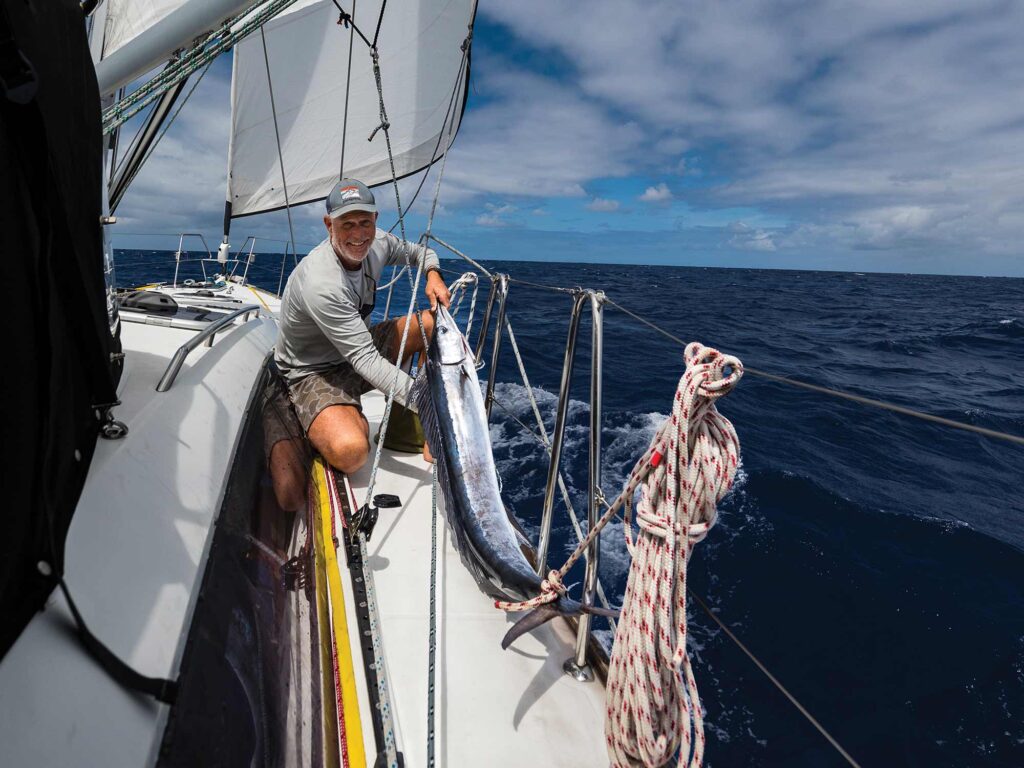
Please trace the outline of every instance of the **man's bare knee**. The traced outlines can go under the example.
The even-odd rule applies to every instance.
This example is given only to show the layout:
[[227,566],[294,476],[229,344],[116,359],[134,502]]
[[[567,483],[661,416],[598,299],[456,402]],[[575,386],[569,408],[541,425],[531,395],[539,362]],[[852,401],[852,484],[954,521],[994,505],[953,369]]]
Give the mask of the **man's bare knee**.
[[309,438],[313,445],[334,468],[346,473],[356,472],[365,462],[369,452],[368,436],[364,418],[358,408],[350,405],[339,405],[326,408],[315,418],[308,431]]
[[369,452],[369,443],[367,437],[360,433],[347,432],[343,434],[333,435],[328,442],[328,444],[320,449],[324,456],[333,467],[347,474],[353,473],[362,467],[367,460]]

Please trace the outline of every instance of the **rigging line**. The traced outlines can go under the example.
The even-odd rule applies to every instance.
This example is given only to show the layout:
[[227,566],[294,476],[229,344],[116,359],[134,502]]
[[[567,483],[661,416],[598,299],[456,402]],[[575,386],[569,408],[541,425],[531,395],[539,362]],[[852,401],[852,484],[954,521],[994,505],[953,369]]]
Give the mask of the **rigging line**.
[[379,101],[379,114],[381,123],[371,134],[368,140],[372,141],[378,130],[383,130],[394,189],[397,209],[399,216],[401,239],[407,242],[404,220],[404,213],[401,203],[396,167],[394,162],[393,151],[390,136],[390,127],[383,95],[383,91],[379,57],[379,53],[375,47],[371,47],[371,57]]
[[[949,427],[1007,441],[1024,446],[1024,437],[954,420],[883,401],[778,375],[751,367],[745,367],[745,371],[753,375],[780,383],[829,395],[865,405],[882,409]],[[607,296],[606,301],[620,310],[666,337],[684,346],[685,342],[680,338],[666,331],[650,321],[629,310]]]
[[[459,85],[462,81],[464,75],[467,71],[467,65],[472,39],[473,26],[470,22],[466,36],[461,47],[462,55],[454,89],[452,95],[449,106],[451,117],[449,122],[447,111],[445,120],[448,124],[448,139],[436,182],[434,197],[428,219],[426,231],[430,233],[439,200],[441,185],[452,143],[455,121],[455,117],[453,108],[455,97],[459,90]],[[444,124],[441,133],[443,134]]]
[[351,15],[343,9],[337,0],[332,0],[333,4],[338,8],[340,14],[339,19],[339,23],[349,26],[356,32],[368,47],[372,48],[373,46],[366,36],[362,32],[356,24],[354,20],[355,8],[355,0],[353,0],[353,10]]
[[382,23],[387,4],[387,0],[383,0],[377,22],[373,40],[371,47],[376,49],[379,38]]
[[389,282],[383,285],[378,286],[376,290],[382,290],[385,288],[389,288],[397,282],[397,281],[404,273],[408,268],[408,263],[395,273],[395,267],[393,267],[393,275]]
[[[517,364],[539,431],[542,444],[550,458],[551,453],[550,440],[534,394],[532,386],[528,378],[525,364],[517,344],[510,319],[506,316],[505,325]],[[557,480],[568,512],[579,542],[583,540],[584,536],[577,514],[572,504],[560,470],[558,471]],[[598,577],[597,592],[600,600],[605,608],[611,608]],[[616,625],[615,619],[609,618],[609,623],[614,633]]]
[[[142,135],[145,130],[149,115],[147,115],[133,135],[132,139],[127,148],[122,151],[120,160],[116,162],[110,173],[110,177],[113,178],[117,176],[141,139]],[[150,114],[156,109],[156,103],[154,101],[149,110]],[[119,148],[115,146],[115,154]],[[119,131],[123,125],[117,127]]]
[[260,32],[268,83],[268,87],[278,155],[287,217],[292,250],[293,254],[296,252],[295,239],[287,185],[285,167],[283,161],[277,116],[265,36],[264,27],[260,26]]
[[[344,174],[347,133],[352,65],[352,60],[355,28],[354,25],[350,28],[350,35],[348,57],[344,111],[339,174],[339,179],[345,178]],[[353,0],[353,15],[356,10],[356,0]]]
[[160,133],[151,145],[144,157],[132,174],[128,181],[128,185],[132,184],[140,171],[147,162],[164,136],[173,124],[178,116],[201,81],[212,65],[212,61],[205,66],[198,77],[192,84],[184,99],[179,103],[171,117],[163,127]]
[[437,491],[438,487],[437,462],[432,464],[432,502],[430,579],[429,602],[428,670],[427,713],[427,767],[432,768],[435,764],[435,729],[434,724],[435,702],[435,669],[436,647],[436,592],[437,570]]
[[[439,132],[437,141],[431,155],[431,161],[427,166],[421,179],[406,208],[405,213],[407,214],[416,201],[426,182],[430,169],[438,158],[437,154],[444,135],[444,125],[448,123],[448,115],[452,112],[452,108],[459,89],[459,84],[462,80],[462,69],[468,59],[464,58],[460,70],[457,74],[456,79],[445,115],[445,120]],[[398,226],[399,222],[397,220],[388,231],[391,232]],[[452,115],[452,124],[454,124],[454,115]]]
[[692,589],[688,589],[688,594],[695,599],[704,611],[723,631],[733,642],[759,669],[772,683],[825,738],[842,756],[853,768],[861,768],[855,760],[819,722],[739,639],[710,608],[700,596],[695,593]]
[[575,294],[584,291],[581,287],[566,288],[537,283],[532,282],[516,278],[509,277],[509,281],[514,283],[539,289],[549,290],[549,291],[572,294]]
[[432,240],[469,263],[478,269],[482,273],[488,277],[493,279],[493,274],[487,269],[467,255],[463,253],[449,244],[442,240],[432,233],[427,233],[426,238]]

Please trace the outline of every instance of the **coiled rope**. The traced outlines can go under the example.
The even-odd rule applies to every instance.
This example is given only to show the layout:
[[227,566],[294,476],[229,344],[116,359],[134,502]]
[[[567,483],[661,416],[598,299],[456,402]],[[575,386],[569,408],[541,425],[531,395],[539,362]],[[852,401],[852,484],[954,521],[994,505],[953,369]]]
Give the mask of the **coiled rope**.
[[[612,768],[663,767],[679,751],[679,765],[700,766],[703,760],[703,720],[697,688],[686,647],[686,566],[694,546],[706,536],[718,517],[718,504],[732,485],[739,462],[739,440],[731,422],[719,413],[714,401],[730,392],[744,373],[739,359],[693,341],[685,349],[686,371],[680,379],[670,417],[659,427],[647,450],[633,468],[628,483],[561,568],[549,572],[538,596],[519,602],[496,601],[494,606],[508,611],[528,610],[554,601],[565,592],[564,576],[621,508],[626,510],[623,528],[633,560],[608,669],[605,737]],[[633,500],[638,486],[642,492],[634,514]],[[632,535],[634,515],[640,530],[635,541]]]
[[[702,766],[704,742],[702,713],[696,684],[686,646],[686,569],[693,547],[704,538],[717,519],[717,504],[732,485],[739,463],[739,441],[731,422],[719,413],[714,402],[731,391],[744,373],[740,360],[693,341],[684,349],[686,368],[677,388],[671,416],[662,424],[645,453],[631,471],[627,485],[559,570],[550,571],[539,595],[520,603],[496,601],[495,606],[506,611],[525,611],[555,601],[565,590],[562,579],[620,508],[625,510],[624,534],[632,559],[621,617],[617,626],[607,682],[606,741],[613,768],[653,767],[666,765],[678,751],[679,765]],[[632,533],[634,495],[639,487],[642,493],[635,514],[640,530],[635,541]]]
[[[692,342],[685,349],[686,368],[675,395],[672,411],[633,470],[622,496],[625,513],[624,531],[632,562],[608,674],[607,689],[606,738],[611,764],[617,768],[665,766],[678,751],[678,765],[701,766],[703,758],[704,740],[702,712],[692,667],[686,648],[686,572],[690,553],[717,521],[717,504],[731,487],[739,462],[739,441],[731,422],[718,412],[714,402],[732,390],[744,373],[740,360]],[[634,541],[632,530],[634,492],[639,485],[642,491],[635,515],[640,531]]]

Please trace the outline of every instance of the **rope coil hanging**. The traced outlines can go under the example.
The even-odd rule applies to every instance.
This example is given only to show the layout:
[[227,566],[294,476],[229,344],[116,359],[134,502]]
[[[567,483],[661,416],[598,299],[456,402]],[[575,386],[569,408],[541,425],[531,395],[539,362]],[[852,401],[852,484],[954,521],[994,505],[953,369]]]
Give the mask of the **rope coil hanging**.
[[[663,766],[678,752],[678,766],[702,766],[704,746],[703,717],[697,687],[687,649],[686,574],[688,561],[695,545],[707,535],[717,518],[717,504],[731,487],[739,464],[739,441],[731,422],[719,413],[714,402],[731,391],[744,373],[740,360],[693,342],[685,350],[686,369],[674,397],[673,410],[634,469],[621,499],[625,508],[624,533],[632,561],[608,673],[606,737],[611,764],[617,768]],[[632,532],[634,492],[638,486],[642,492],[634,515],[640,529],[635,540]]]
[[[703,723],[697,688],[686,647],[686,569],[693,547],[705,537],[717,519],[717,504],[731,487],[739,464],[739,441],[731,422],[719,413],[714,402],[731,391],[744,373],[741,360],[695,342],[685,348],[686,369],[676,391],[671,416],[663,423],[630,474],[626,486],[560,569],[550,571],[538,595],[523,602],[495,601],[495,607],[507,611],[527,611],[556,600],[565,590],[564,577],[621,508],[625,510],[624,532],[632,560],[621,616],[617,626],[607,682],[606,740],[612,768],[652,768],[665,765],[679,751],[679,765],[702,766],[704,745]],[[639,487],[642,495],[634,513],[641,531],[633,538],[634,496]]]

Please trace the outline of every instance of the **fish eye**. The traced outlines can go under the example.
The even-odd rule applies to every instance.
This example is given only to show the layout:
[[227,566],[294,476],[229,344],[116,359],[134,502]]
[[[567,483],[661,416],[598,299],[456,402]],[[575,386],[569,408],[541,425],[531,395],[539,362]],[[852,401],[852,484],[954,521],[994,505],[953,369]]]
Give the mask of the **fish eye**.
[[445,326],[440,326],[439,328],[439,332],[442,333],[446,333],[448,332],[448,328],[444,327]]

